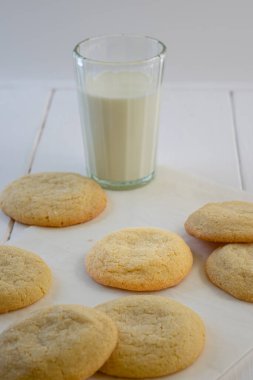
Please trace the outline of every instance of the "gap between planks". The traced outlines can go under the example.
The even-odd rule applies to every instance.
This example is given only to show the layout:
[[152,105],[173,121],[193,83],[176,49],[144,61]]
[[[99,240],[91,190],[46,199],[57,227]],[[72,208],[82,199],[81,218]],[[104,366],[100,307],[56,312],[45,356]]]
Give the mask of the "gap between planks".
[[[32,169],[33,164],[35,159],[36,153],[42,137],[47,121],[52,104],[56,89],[52,88],[49,92],[49,94],[46,103],[45,111],[43,114],[42,120],[40,124],[34,140],[31,153],[30,158],[28,162],[28,166],[24,173],[24,175],[30,174]],[[8,224],[6,232],[2,240],[2,243],[6,243],[11,237],[15,222],[12,218],[10,218]]]
[[240,182],[240,186],[241,190],[245,190],[245,183],[243,175],[242,166],[241,155],[239,142],[238,133],[238,125],[236,115],[235,103],[234,98],[234,91],[229,91],[230,102],[232,115],[232,121],[234,137],[235,147],[238,163],[238,171]]
[[34,141],[31,154],[31,157],[29,161],[28,168],[26,171],[27,174],[30,174],[31,172],[34,161],[38,147],[42,137],[46,124],[48,117],[52,104],[54,96],[56,91],[55,89],[51,89],[48,98],[44,115],[42,121],[35,138]]
[[[237,375],[235,379],[234,375],[236,375],[236,370],[238,370],[238,366],[243,364],[241,363],[247,363],[247,366],[250,371],[252,371],[252,359],[253,349],[251,348],[239,359],[235,362],[234,361],[233,365],[223,372],[216,380],[232,380],[232,379],[236,380],[237,379]],[[242,380],[241,376],[240,379],[238,376],[238,379]]]

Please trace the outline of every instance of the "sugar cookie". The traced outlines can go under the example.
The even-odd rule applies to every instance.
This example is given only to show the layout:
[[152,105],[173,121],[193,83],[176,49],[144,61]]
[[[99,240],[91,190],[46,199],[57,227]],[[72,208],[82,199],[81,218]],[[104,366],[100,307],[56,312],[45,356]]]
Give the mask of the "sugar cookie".
[[86,257],[86,269],[90,276],[96,281],[104,285],[135,291],[148,291],[157,290],[173,286],[177,284],[187,275],[191,268],[193,259],[190,249],[186,244],[181,237],[174,233],[156,228],[126,228],[108,235],[98,242],[91,250]]
[[38,173],[25,176],[11,183],[1,194],[1,207],[3,212],[17,221],[25,224],[50,227],[63,227],[85,222],[94,218],[103,211],[106,205],[106,198],[105,193],[101,187],[94,181],[88,178],[74,173],[52,172],[46,173]]
[[185,228],[188,233],[200,239],[214,242],[233,243],[253,242],[253,203],[237,201],[230,201],[232,202],[213,203],[209,203],[199,209],[189,216],[185,224]]
[[0,335],[0,379],[5,380],[83,380],[89,377],[98,370],[109,357],[115,347],[117,340],[117,329],[115,323],[106,315],[94,309],[77,305],[59,305],[41,310],[29,318],[8,329]]
[[250,302],[253,302],[253,244],[229,244],[217,249],[208,257],[206,264],[206,271],[208,276],[212,283],[239,299]]
[[121,377],[136,378],[157,377],[167,375],[182,370],[194,362],[200,354],[204,346],[205,334],[205,329],[202,321],[198,315],[189,308],[173,300],[161,296],[145,295],[134,295],[136,296],[123,297],[98,306],[97,309],[103,311],[116,322],[119,332],[119,340],[115,349],[109,359],[101,369],[101,372],[114,376]]
[[3,313],[18,309],[32,304],[44,296],[48,291],[51,285],[52,279],[51,271],[45,262],[38,256],[23,249],[11,246],[3,245],[0,248],[0,313]]

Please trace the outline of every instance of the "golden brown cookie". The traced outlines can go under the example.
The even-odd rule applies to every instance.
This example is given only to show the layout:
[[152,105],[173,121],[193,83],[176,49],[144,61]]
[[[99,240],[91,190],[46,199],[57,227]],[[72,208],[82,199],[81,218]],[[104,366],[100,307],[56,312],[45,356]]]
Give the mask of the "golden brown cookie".
[[136,291],[150,291],[157,290],[173,286],[177,284],[187,275],[191,268],[193,259],[190,249],[186,244],[181,237],[174,233],[156,228],[126,228],[108,235],[98,242],[91,250],[86,257],[86,269],[90,276],[96,281],[101,284],[113,287]]
[[3,313],[22,308],[30,305],[42,298],[48,291],[52,282],[52,278],[51,271],[45,262],[38,256],[25,250],[12,246],[2,245],[0,248],[0,313]]
[[200,354],[204,346],[205,334],[205,330],[203,322],[197,314],[189,308],[173,300],[164,297],[148,295],[137,295],[135,296],[123,297],[98,306],[97,309],[103,311],[116,322],[119,332],[119,340],[115,349],[109,359],[100,370],[109,375],[120,377],[136,378],[157,377],[167,375],[182,370],[194,362]]
[[25,176],[11,183],[1,194],[1,207],[4,212],[15,220],[24,224],[51,227],[61,227],[68,226],[85,222],[94,218],[103,211],[106,205],[106,197],[105,193],[100,186],[94,181],[88,178],[74,173],[52,172],[46,173],[38,173]]
[[250,302],[253,302],[253,244],[229,244],[217,249],[208,257],[206,264],[206,271],[211,282],[228,293],[239,299]]
[[253,242],[253,203],[236,201],[230,201],[232,202],[212,203],[207,204],[190,215],[185,223],[185,229],[189,234],[201,239],[214,242],[233,243]]
[[49,308],[43,309],[27,319],[8,329],[0,335],[0,380],[83,380],[89,377],[99,369],[109,357],[117,342],[118,334],[115,323],[107,316],[103,313],[94,309],[77,305],[60,305]]

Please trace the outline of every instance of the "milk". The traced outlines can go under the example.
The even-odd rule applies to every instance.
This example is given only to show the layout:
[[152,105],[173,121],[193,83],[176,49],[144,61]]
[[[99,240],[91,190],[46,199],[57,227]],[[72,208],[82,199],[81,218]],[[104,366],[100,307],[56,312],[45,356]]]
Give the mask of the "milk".
[[101,74],[94,78],[89,76],[86,81],[86,90],[82,94],[82,101],[84,105],[83,119],[85,148],[87,151],[88,167],[91,175],[103,180],[114,182],[122,182],[133,181],[148,176],[154,172],[159,118],[159,91],[155,88],[150,77],[139,72],[128,72],[112,73],[108,72]]

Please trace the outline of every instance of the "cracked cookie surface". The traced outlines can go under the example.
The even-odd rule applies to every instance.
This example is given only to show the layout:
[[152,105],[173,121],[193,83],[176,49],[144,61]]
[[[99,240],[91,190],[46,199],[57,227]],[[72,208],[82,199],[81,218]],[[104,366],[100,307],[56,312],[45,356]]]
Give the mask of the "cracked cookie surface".
[[106,374],[119,377],[138,378],[155,377],[167,375],[182,370],[194,362],[200,354],[204,346],[205,334],[205,330],[204,325],[200,317],[191,309],[173,300],[161,296],[145,295],[138,295],[134,296],[123,297],[95,307],[104,312],[116,322],[119,332],[119,339],[116,347],[109,359],[100,370],[102,372]]
[[88,178],[75,173],[53,172],[47,172],[28,175],[20,178],[13,182],[2,192],[0,204],[3,212],[17,221],[25,224],[50,227],[61,227],[68,226],[85,222],[94,218],[103,211],[106,205],[106,195],[102,188],[94,181]]
[[95,245],[88,254],[85,259],[86,269],[90,276],[96,281],[101,284],[113,287],[136,291],[152,291],[170,287],[179,283],[188,273],[192,266],[192,254],[189,248],[180,236],[174,233],[164,230],[156,228],[126,228],[108,235],[98,242]]
[[239,299],[250,302],[253,302],[253,244],[229,244],[215,250],[208,258],[206,264],[206,272],[211,282],[228,293]]
[[89,377],[99,369],[108,358],[116,344],[118,332],[115,324],[108,316],[94,309],[78,305],[59,305],[49,308],[43,309],[33,315],[29,318],[8,329],[0,335],[0,379],[6,380],[83,380]]
[[185,223],[185,230],[191,235],[197,238],[212,242],[233,243],[248,243],[253,242],[253,203],[249,202],[233,201],[228,202],[212,203],[207,204],[190,215]]
[[13,246],[2,245],[0,248],[0,313],[3,313],[19,309],[32,304],[44,296],[48,291],[52,282],[52,276],[50,268],[47,265],[41,258],[33,253],[27,251]]

